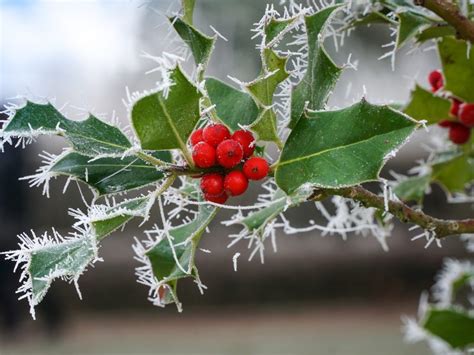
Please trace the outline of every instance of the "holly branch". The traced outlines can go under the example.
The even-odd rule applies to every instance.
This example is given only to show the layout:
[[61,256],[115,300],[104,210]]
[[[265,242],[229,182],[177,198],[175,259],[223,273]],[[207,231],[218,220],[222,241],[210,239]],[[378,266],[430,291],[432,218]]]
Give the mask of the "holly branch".
[[[436,237],[440,239],[451,235],[469,233],[474,233],[474,219],[452,220],[446,220],[437,218],[426,214],[422,211],[410,207],[403,202],[391,200],[387,202],[387,210],[402,222],[415,224],[426,230],[434,232]],[[339,189],[315,189],[309,199],[319,201],[333,195],[341,196],[347,198],[360,202],[365,208],[373,207],[383,211],[386,205],[384,197],[375,194],[359,185],[359,186],[348,187]]]
[[430,10],[439,16],[456,29],[457,35],[461,38],[469,41],[474,44],[474,22],[470,20],[460,12],[459,8],[457,4],[448,0],[414,0],[415,4],[426,8]]

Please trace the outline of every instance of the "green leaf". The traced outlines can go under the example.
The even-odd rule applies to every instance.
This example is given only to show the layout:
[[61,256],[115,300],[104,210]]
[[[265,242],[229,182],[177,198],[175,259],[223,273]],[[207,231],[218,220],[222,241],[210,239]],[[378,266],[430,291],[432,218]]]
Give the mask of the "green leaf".
[[422,325],[427,331],[443,340],[455,349],[463,349],[470,345],[474,344],[474,317],[467,312],[455,309],[445,309],[429,308]]
[[[291,195],[289,202],[288,199],[289,197],[280,189],[276,191],[276,192],[272,202],[263,208],[257,211],[249,213],[246,217],[241,220],[241,223],[250,231],[257,231],[262,229],[267,224],[274,219],[283,212],[284,212],[287,207],[292,207],[297,205],[307,200],[308,195],[297,194]],[[290,202],[288,206],[286,205]]]
[[445,37],[440,41],[438,43],[438,49],[442,65],[442,70],[445,81],[444,89],[451,92],[457,97],[467,102],[474,102],[474,91],[472,87],[474,80],[474,47],[471,46],[468,52],[468,46],[466,41],[456,39],[452,37]]
[[88,119],[81,121],[73,121],[66,118],[51,104],[38,104],[28,101],[25,106],[17,110],[14,115],[1,132],[0,136],[25,137],[41,134],[55,134],[63,136],[67,139],[74,149],[82,154],[90,156],[105,155],[120,155],[132,146],[126,136],[117,128],[102,121],[91,115]]
[[[49,172],[52,175],[66,175],[71,176],[86,183],[90,186],[100,195],[116,193],[125,191],[145,186],[156,182],[162,179],[164,174],[151,165],[144,162],[136,157],[114,158],[104,158],[92,160],[88,157],[75,152],[70,152],[63,156],[50,167]],[[170,161],[171,158],[169,152],[158,152],[153,155],[161,160]]]
[[447,36],[453,36],[456,34],[456,30],[451,26],[449,25],[437,24],[430,27],[424,29],[416,35],[416,40],[418,43],[422,43],[431,39],[434,39]]
[[287,140],[276,169],[275,178],[277,183],[281,189],[290,194],[304,184],[310,184],[326,188],[337,188],[345,186],[350,186],[377,179],[380,171],[388,157],[401,146],[415,129],[417,124],[401,113],[386,106],[380,106],[372,105],[363,100],[353,106],[337,111],[318,111],[308,113],[308,117],[301,118]]
[[169,19],[171,23],[181,38],[190,48],[194,58],[196,65],[200,64],[207,65],[208,62],[213,49],[216,38],[210,37],[204,34],[193,27],[191,23],[182,19],[178,17],[170,17]]
[[393,20],[388,17],[383,13],[377,11],[373,11],[364,16],[355,19],[345,26],[344,25],[343,30],[345,30],[359,26],[367,25],[369,26],[372,24],[388,24],[397,25],[397,22]]
[[147,218],[150,210],[155,200],[154,193],[151,196],[141,197],[125,201],[116,205],[117,206],[110,207],[100,213],[100,215],[93,218],[91,224],[94,230],[96,238],[100,240],[122,226],[135,217]]
[[195,0],[181,0],[183,12],[183,20],[189,24],[192,25],[193,23],[193,16],[195,4]]
[[186,156],[187,150],[186,143],[189,137],[200,117],[199,102],[202,95],[194,85],[187,78],[178,65],[171,73],[171,79],[174,84],[169,89],[168,97],[164,97],[162,92],[153,93],[142,98],[133,105],[131,116],[132,122],[143,149],[152,150],[160,150],[181,149]]
[[323,108],[343,69],[336,65],[328,55],[319,39],[319,37],[324,28],[326,23],[335,10],[339,9],[341,5],[335,5],[324,9],[310,16],[305,17],[305,23],[307,31],[308,41],[308,66],[307,71],[301,81],[293,89],[291,99],[291,115],[290,128],[294,128],[303,114],[306,102],[308,102],[308,109],[314,110],[318,110]]
[[295,23],[298,19],[298,17],[292,17],[294,18],[282,19],[278,19],[272,18],[265,26],[265,45],[269,45],[273,41],[277,41],[281,39],[282,35],[292,28]]
[[[194,220],[186,224],[169,229],[169,238],[165,237],[156,245],[146,252],[146,256],[148,257],[152,267],[153,272],[157,279],[172,285],[175,289],[178,280],[189,277],[196,278],[195,254],[198,244],[203,233],[216,214],[217,208],[210,205],[201,205],[198,213]],[[176,258],[179,262],[181,269],[176,262]]]
[[401,182],[394,188],[394,192],[398,198],[404,201],[414,201],[418,203],[421,203],[424,197],[425,192],[429,186],[431,182],[431,174],[421,176],[411,177]]
[[250,126],[257,118],[258,114],[258,108],[254,101],[250,95],[234,88],[215,78],[206,78],[206,88],[212,103],[216,105],[216,109],[220,120],[232,130],[236,130],[240,129],[239,124],[246,126]]
[[278,55],[271,49],[265,48],[262,52],[262,68],[259,76],[254,80],[246,85],[246,89],[250,94],[259,108],[259,116],[252,126],[252,130],[258,134],[259,140],[280,142],[277,132],[277,118],[271,106],[273,102],[273,96],[279,84],[289,77],[286,68],[287,59]]
[[95,237],[87,236],[66,240],[56,244],[52,244],[37,248],[31,251],[30,260],[28,267],[28,272],[31,282],[31,289],[32,297],[30,302],[33,307],[42,301],[47,292],[52,281],[57,278],[64,277],[68,277],[77,280],[89,264],[95,260],[97,256],[97,249]]
[[397,14],[399,20],[399,24],[397,36],[397,48],[401,48],[407,42],[415,37],[422,29],[426,27],[431,23],[426,17],[422,16],[406,11],[407,12],[401,12]]
[[469,156],[466,154],[459,154],[453,157],[448,158],[436,163],[432,167],[432,172],[433,180],[441,184],[448,193],[464,192],[468,185],[474,182],[474,158]]
[[450,113],[451,102],[447,99],[435,95],[417,85],[411,93],[411,97],[410,101],[403,111],[408,115],[417,120],[426,120],[428,124],[435,124],[442,120],[450,118]]

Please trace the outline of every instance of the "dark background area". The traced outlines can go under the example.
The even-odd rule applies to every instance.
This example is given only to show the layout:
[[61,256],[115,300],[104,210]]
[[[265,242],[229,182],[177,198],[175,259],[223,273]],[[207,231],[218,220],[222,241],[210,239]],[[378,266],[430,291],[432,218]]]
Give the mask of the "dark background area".
[[[135,220],[126,229],[104,240],[99,252],[104,260],[80,278],[83,301],[79,300],[73,286],[60,281],[54,283],[45,299],[37,308],[37,321],[31,319],[26,301],[17,301],[18,273],[12,274],[13,263],[0,259],[0,354],[315,354],[427,354],[425,345],[404,345],[400,331],[402,314],[415,315],[420,293],[430,287],[444,257],[465,257],[462,243],[456,239],[446,239],[441,249],[433,245],[425,250],[423,241],[409,241],[416,234],[398,223],[388,243],[391,251],[385,253],[374,238],[349,235],[347,242],[336,236],[322,236],[317,233],[277,236],[278,254],[267,249],[264,265],[257,259],[247,263],[248,252],[243,244],[228,250],[228,235],[239,230],[235,227],[224,227],[219,223],[229,215],[225,212],[210,225],[211,232],[203,237],[201,247],[211,250],[212,254],[198,253],[197,262],[202,280],[208,288],[203,296],[191,281],[180,282],[180,297],[185,310],[180,315],[172,305],[164,309],[154,307],[147,300],[147,288],[135,282],[134,270],[138,263],[133,258],[133,237],[142,235]],[[156,79],[142,74],[153,65],[140,59],[125,61],[123,51],[133,50],[136,58],[142,49],[155,54],[166,48],[165,27],[156,25],[164,21],[153,9],[165,11],[170,1],[154,1],[150,9],[132,1],[107,1],[97,6],[80,1],[66,3],[27,1],[15,2],[0,3],[2,21],[1,100],[7,102],[8,98],[26,90],[43,95],[55,95],[59,103],[84,104],[99,112],[111,112],[114,108],[125,123],[127,115],[121,104],[125,85],[135,90],[151,87]],[[19,177],[33,173],[40,161],[36,154],[42,150],[60,152],[61,139],[46,138],[22,150],[9,147],[0,157],[0,251],[15,249],[19,233],[33,229],[40,232],[52,226],[67,233],[72,220],[67,214],[67,207],[84,207],[73,183],[63,196],[64,178],[51,182],[51,199],[42,196],[39,188],[30,189]],[[399,54],[396,72],[392,72],[389,62],[376,60],[383,53],[382,44],[390,41],[389,33],[383,26],[357,30],[338,53],[328,42],[328,49],[338,63],[344,63],[349,52],[359,61],[359,70],[344,74],[330,103],[343,107],[361,96],[365,84],[369,100],[374,102],[405,101],[415,77],[424,78],[428,72],[439,65],[434,51]],[[198,3],[196,23],[209,34],[208,25],[212,24],[228,38],[229,42],[218,42],[210,73],[223,79],[229,74],[245,80],[252,79],[259,69],[258,55],[250,39],[250,25],[263,15],[264,1],[230,1],[204,0]],[[75,36],[64,39],[52,35],[49,25],[76,35],[79,40],[81,25],[75,28],[67,16],[85,22],[90,14],[89,27],[109,20],[104,28],[98,25],[90,48],[106,50],[111,37],[119,43],[109,45],[117,54],[117,61],[109,65],[100,58],[90,63],[88,54],[81,60],[73,58],[74,53],[87,50]],[[473,216],[472,206],[447,204],[445,194],[436,185],[426,201],[426,211],[437,216],[460,218]],[[389,164],[384,174],[391,170],[404,172],[426,154],[419,148],[429,135],[421,131]],[[311,215],[304,206],[288,214],[297,225],[312,219],[323,223],[321,216]],[[238,273],[233,270],[232,256],[239,251]],[[248,193],[242,203],[252,203],[256,195]],[[43,40],[41,51],[30,44]],[[349,96],[345,91],[350,81],[353,89]],[[37,22],[27,24],[32,12]],[[17,60],[22,55],[36,58]],[[104,66],[111,71],[100,71]]]

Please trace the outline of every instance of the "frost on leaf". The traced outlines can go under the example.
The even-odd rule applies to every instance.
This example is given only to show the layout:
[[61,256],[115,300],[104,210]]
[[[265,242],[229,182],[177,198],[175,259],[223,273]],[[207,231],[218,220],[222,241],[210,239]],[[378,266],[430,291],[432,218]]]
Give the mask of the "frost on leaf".
[[149,287],[149,299],[154,305],[161,306],[174,302],[181,311],[181,305],[177,296],[177,285],[179,280],[185,278],[193,278],[201,290],[206,287],[201,283],[195,263],[195,254],[201,237],[208,225],[214,217],[217,211],[215,207],[208,205],[200,205],[198,212],[191,222],[181,225],[171,227],[166,220],[162,229],[156,226],[151,230],[147,231],[148,239],[141,241],[137,241],[133,248],[136,254],[136,258],[142,265],[136,268],[136,272],[139,282]]
[[0,132],[0,149],[5,142],[12,143],[12,139],[16,138],[27,139],[33,139],[40,135],[49,135],[53,134],[64,136],[75,150],[80,153],[89,156],[121,156],[132,146],[128,139],[118,128],[106,123],[91,115],[90,117],[82,121],[74,121],[68,119],[50,103],[44,104],[39,104],[28,101],[23,107],[12,110],[9,118]]
[[26,298],[30,305],[30,313],[35,317],[35,306],[40,303],[46,294],[53,280],[59,278],[74,283],[80,298],[81,296],[78,286],[78,280],[88,266],[99,260],[97,242],[95,237],[88,229],[78,229],[78,232],[73,233],[69,236],[63,237],[54,230],[51,235],[46,232],[38,238],[33,231],[31,237],[25,233],[20,235],[19,250],[5,252],[6,258],[15,262],[15,272],[19,267],[21,271],[20,280],[22,284],[17,291],[23,294],[19,299]]
[[[86,183],[93,191],[97,195],[102,195],[113,194],[130,190],[146,186],[160,181],[165,175],[155,167],[147,163],[136,157],[130,156],[119,158],[112,157],[96,158],[94,159],[73,151],[66,150],[63,154],[56,156],[49,154],[43,155],[44,161],[44,165],[38,168],[36,174],[21,178],[29,181],[30,186],[39,186],[43,185],[43,193],[49,196],[49,183],[51,179],[61,176],[68,176],[67,184],[72,179]],[[169,152],[155,152],[152,156],[158,159],[169,162],[171,159]]]

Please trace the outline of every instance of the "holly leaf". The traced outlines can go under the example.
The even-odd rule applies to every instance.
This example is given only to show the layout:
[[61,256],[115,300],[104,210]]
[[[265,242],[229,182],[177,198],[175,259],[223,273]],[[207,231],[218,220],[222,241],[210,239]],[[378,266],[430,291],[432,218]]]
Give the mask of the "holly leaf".
[[258,113],[258,108],[251,96],[246,93],[236,89],[217,79],[213,78],[206,78],[206,88],[212,103],[216,105],[216,108],[219,119],[233,131],[240,129],[239,124],[245,126],[249,126],[257,119]]
[[170,78],[173,84],[169,89],[168,95],[164,96],[163,92],[157,92],[146,96],[137,101],[132,107],[131,118],[135,131],[140,141],[142,148],[148,150],[162,150],[179,149],[187,153],[186,143],[189,137],[200,117],[199,102],[202,96],[198,90],[185,75],[178,65],[171,73]]
[[48,290],[53,280],[60,278],[68,279],[77,282],[78,278],[86,269],[88,265],[94,262],[97,258],[97,247],[95,238],[91,236],[87,235],[56,242],[50,241],[44,245],[33,249],[29,253],[28,261],[26,271],[28,279],[24,285],[28,290],[24,291],[30,294],[29,300],[32,314],[34,318],[34,307],[41,302]]
[[[146,186],[161,180],[164,176],[164,174],[151,165],[146,163],[135,157],[113,158],[103,158],[92,160],[88,157],[75,152],[70,152],[59,158],[48,170],[51,176],[65,175],[70,176],[87,184],[99,195],[111,194],[130,190]],[[158,152],[153,155],[159,159],[166,161],[172,160],[169,152]]]
[[305,201],[309,197],[305,194],[295,194],[289,197],[282,190],[278,189],[275,194],[271,202],[266,206],[258,211],[252,212],[238,222],[242,224],[250,231],[258,231],[262,229],[270,222],[276,218],[288,208],[293,207]]
[[363,100],[345,109],[334,111],[320,111],[310,112],[298,122],[286,142],[276,169],[275,178],[278,186],[289,195],[305,183],[325,188],[336,188],[355,185],[369,181],[377,180],[379,173],[385,162],[406,140],[417,127],[417,123],[405,115],[387,106],[378,106],[370,104]]
[[408,11],[404,11],[397,14],[399,21],[399,25],[397,35],[397,48],[401,48],[407,42],[412,39],[424,28],[428,27],[432,22],[425,17],[415,14]]
[[290,128],[294,128],[298,122],[303,113],[306,103],[308,103],[307,109],[318,110],[323,108],[341,73],[342,69],[335,64],[326,52],[323,45],[320,41],[320,37],[325,26],[330,17],[342,5],[337,5],[328,7],[310,16],[305,17],[305,24],[307,32],[308,42],[308,63],[307,72],[299,83],[293,88],[291,98],[291,115]]
[[474,158],[466,154],[458,154],[442,159],[432,165],[432,172],[433,180],[439,183],[446,191],[449,194],[457,192],[465,192],[466,187],[474,182]]
[[91,115],[86,120],[80,121],[69,120],[51,104],[39,104],[27,101],[24,107],[18,109],[8,122],[4,126],[3,130],[0,133],[0,137],[6,140],[15,137],[19,138],[23,137],[28,138],[44,134],[47,135],[59,135],[65,137],[74,149],[80,153],[88,156],[107,155],[112,156],[121,155],[132,146],[127,137],[116,127],[102,121]]
[[450,118],[450,113],[451,102],[447,99],[437,96],[417,85],[411,93],[411,97],[410,101],[403,110],[408,115],[417,120],[426,120],[428,124],[435,124],[442,120]]
[[[212,52],[215,42],[216,38],[208,36],[199,31],[194,27],[193,28],[192,22],[189,22],[176,16],[174,17],[170,17],[169,20],[178,34],[184,42],[188,45],[190,49],[196,64],[197,65],[201,64],[205,66],[208,62]],[[186,16],[189,17],[189,11]]]
[[414,201],[418,203],[421,203],[424,197],[425,193],[429,186],[431,182],[432,178],[430,174],[427,175],[410,177],[396,185],[393,191],[398,198],[406,202],[410,201]]
[[429,308],[422,323],[423,328],[435,336],[440,338],[447,343],[454,349],[463,349],[474,344],[474,317],[466,311],[462,311],[461,309],[447,309]]
[[124,225],[132,219],[136,217],[140,217],[146,219],[149,215],[150,210],[155,200],[154,193],[149,196],[136,198],[124,201],[114,206],[96,206],[96,213],[91,220],[91,225],[95,233],[95,237],[99,240],[102,239]]
[[438,50],[442,65],[442,70],[445,81],[444,89],[453,93],[452,94],[466,102],[474,102],[474,91],[472,88],[472,84],[474,81],[474,48],[468,45],[466,41],[456,39],[452,37],[445,37],[440,41],[438,43]]
[[429,40],[447,36],[455,36],[456,32],[456,31],[452,26],[448,25],[438,24],[436,24],[432,26],[424,29],[419,32],[416,36],[416,40],[418,43],[422,43]]
[[[150,262],[154,276],[159,280],[171,285],[175,293],[178,280],[184,278],[196,278],[197,274],[197,270],[195,264],[195,253],[202,235],[208,225],[214,217],[217,211],[216,207],[209,205],[200,205],[198,213],[194,220],[186,224],[172,228],[168,231],[169,235],[165,237],[145,253]],[[176,302],[176,294],[174,298],[167,298],[168,303],[173,300]]]
[[266,48],[261,52],[262,60],[262,68],[259,76],[254,80],[246,85],[246,89],[250,94],[259,108],[259,116],[252,126],[252,130],[258,134],[259,140],[272,141],[279,142],[279,138],[277,132],[276,114],[271,107],[275,91],[279,84],[289,77],[286,68],[287,58],[279,56],[272,49]]

